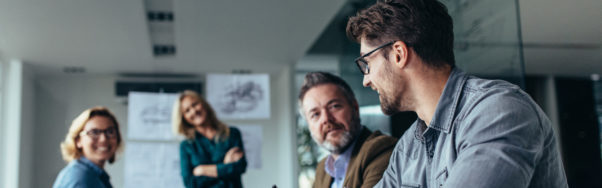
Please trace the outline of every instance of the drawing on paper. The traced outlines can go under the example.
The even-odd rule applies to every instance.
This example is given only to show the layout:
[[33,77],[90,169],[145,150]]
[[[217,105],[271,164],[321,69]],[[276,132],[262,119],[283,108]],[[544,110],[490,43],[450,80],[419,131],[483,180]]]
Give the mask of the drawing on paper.
[[219,119],[251,119],[270,118],[270,107],[269,78],[267,74],[247,74],[243,75],[235,74],[209,74],[207,77],[207,99],[216,112]]
[[260,85],[252,81],[249,81],[244,83],[237,83],[226,86],[224,95],[221,96],[220,105],[220,110],[224,113],[230,114],[238,112],[247,112],[251,111],[257,107],[259,102],[263,100],[263,96],[264,92]]
[[128,124],[127,129],[128,139],[143,140],[172,140],[176,138],[171,131],[171,111],[174,101],[176,101],[179,95],[178,94],[135,92],[130,92],[128,98],[129,101],[128,106]]

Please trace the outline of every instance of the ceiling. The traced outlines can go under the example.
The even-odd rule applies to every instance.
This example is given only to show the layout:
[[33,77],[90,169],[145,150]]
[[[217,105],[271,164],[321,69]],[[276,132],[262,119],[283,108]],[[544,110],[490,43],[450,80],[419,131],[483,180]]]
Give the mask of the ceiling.
[[[174,13],[174,31],[177,54],[173,57],[153,57],[146,16],[144,0],[123,1],[113,0],[92,1],[70,0],[0,0],[0,57],[7,59],[19,59],[33,66],[38,73],[60,74],[66,66],[84,67],[88,73],[166,73],[181,74],[205,72],[230,72],[234,70],[249,70],[255,72],[267,72],[278,71],[287,65],[295,63],[303,56],[344,4],[345,0],[277,0],[262,0],[244,1],[224,0],[216,1],[174,0],[172,5]],[[525,70],[527,74],[587,76],[593,73],[602,74],[602,10],[602,0],[520,0],[520,13],[524,48]]]
[[261,0],[245,1],[225,0],[213,1],[173,0],[175,42],[177,47],[177,55],[172,57],[153,57],[146,18],[144,0],[109,0],[95,1],[67,0],[0,0],[0,56],[6,59],[19,59],[33,66],[36,71],[42,73],[61,73],[64,67],[76,66],[85,68],[87,73],[167,73],[230,72],[234,70],[247,70],[257,72],[280,71],[285,65],[292,64],[301,58],[319,34],[343,4],[344,0],[306,0],[302,1],[290,0]]

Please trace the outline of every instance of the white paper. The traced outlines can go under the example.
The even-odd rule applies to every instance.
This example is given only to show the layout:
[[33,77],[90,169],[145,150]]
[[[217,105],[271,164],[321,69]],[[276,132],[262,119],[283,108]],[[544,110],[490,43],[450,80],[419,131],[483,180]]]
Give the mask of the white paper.
[[207,81],[206,89],[207,93],[207,99],[214,109],[219,119],[265,119],[270,118],[270,99],[269,74],[207,74]]
[[238,126],[234,126],[240,130],[244,146],[245,154],[247,161],[247,169],[261,169],[262,163],[261,159],[262,143],[262,127],[258,125],[248,125]]
[[179,148],[179,143],[163,143],[141,142],[135,142],[129,141],[126,146],[125,153],[125,168],[124,187],[140,187],[151,188],[176,187],[174,188],[184,187],[180,171]]
[[174,140],[176,137],[171,130],[171,117],[173,105],[179,95],[177,94],[158,93],[138,92],[130,92],[128,98],[128,139],[145,140]]

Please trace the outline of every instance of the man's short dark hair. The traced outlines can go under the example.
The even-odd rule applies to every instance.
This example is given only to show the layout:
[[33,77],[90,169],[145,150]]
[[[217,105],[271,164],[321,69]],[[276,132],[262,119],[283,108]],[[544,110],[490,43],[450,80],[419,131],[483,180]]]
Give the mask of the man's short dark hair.
[[333,84],[337,86],[343,93],[347,101],[352,104],[356,101],[355,96],[352,90],[348,84],[344,80],[339,77],[326,72],[311,72],[306,74],[304,82],[300,90],[299,97],[299,107],[302,108],[302,102],[306,93],[312,88],[320,85],[327,84]]
[[[366,9],[359,12],[354,16],[349,19],[346,30],[347,35],[350,39],[360,43],[362,38],[366,39],[368,44],[376,46],[390,41],[401,40],[414,50],[420,58],[424,60],[427,65],[437,68],[444,66],[446,64],[454,68],[455,64],[453,49],[453,23],[445,5],[436,0],[386,0],[380,1]],[[388,51],[390,47],[384,49]]]

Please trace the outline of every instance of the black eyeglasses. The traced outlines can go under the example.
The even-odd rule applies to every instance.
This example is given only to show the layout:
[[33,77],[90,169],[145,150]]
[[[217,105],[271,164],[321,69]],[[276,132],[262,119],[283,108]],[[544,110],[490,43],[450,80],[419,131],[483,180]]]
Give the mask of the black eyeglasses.
[[393,44],[396,41],[392,41],[379,46],[371,51],[355,59],[355,62],[358,67],[363,74],[365,75],[369,74],[369,68],[368,63],[365,58],[365,57],[369,56],[378,50],[382,48]]
[[111,127],[113,128],[103,129],[105,130],[97,129],[93,129],[81,132],[80,135],[86,135],[95,140],[99,138],[101,134],[105,133],[103,134],[107,137],[105,138],[116,138],[117,136],[117,131],[115,127]]

